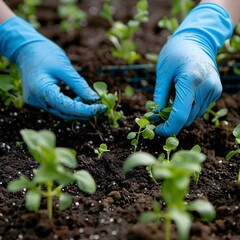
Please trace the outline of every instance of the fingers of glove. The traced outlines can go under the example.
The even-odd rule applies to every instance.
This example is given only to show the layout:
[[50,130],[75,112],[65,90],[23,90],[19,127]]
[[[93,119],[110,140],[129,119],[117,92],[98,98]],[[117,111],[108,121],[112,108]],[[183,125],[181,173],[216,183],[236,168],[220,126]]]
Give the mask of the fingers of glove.
[[168,67],[167,66],[167,59],[161,59],[161,57],[157,66],[157,73],[156,84],[154,94],[154,100],[158,105],[160,109],[163,109],[166,105],[168,101],[172,83],[172,72],[170,68]]
[[222,86],[218,75],[217,72],[213,72],[213,73],[209,78],[204,80],[199,86],[196,91],[196,97],[188,120],[185,125],[185,126],[189,126],[194,120],[200,118],[204,113],[211,103],[215,101],[220,97],[222,90]]
[[90,88],[90,87],[84,78],[80,76],[70,63],[69,61],[67,64],[66,62],[64,66],[61,71],[56,71],[56,77],[61,80],[66,84],[79,96],[84,100],[87,101],[94,102],[100,99],[97,93]]
[[191,89],[185,86],[182,82],[183,81],[178,81],[175,86],[176,88],[176,96],[173,105],[173,107],[168,120],[164,123],[157,126],[155,130],[156,133],[162,136],[168,137],[169,136],[173,134],[173,135],[177,135],[187,121],[192,108],[192,104],[195,98],[194,94]]
[[[45,85],[42,90],[40,99],[42,99],[44,109],[56,115],[61,116],[66,116],[63,118],[68,119],[84,119],[82,120],[88,119],[105,111],[106,110],[106,106],[102,104],[95,104],[89,105],[72,99],[60,92],[60,88],[57,85],[53,84],[48,84],[50,85]],[[70,117],[65,117],[68,116]]]

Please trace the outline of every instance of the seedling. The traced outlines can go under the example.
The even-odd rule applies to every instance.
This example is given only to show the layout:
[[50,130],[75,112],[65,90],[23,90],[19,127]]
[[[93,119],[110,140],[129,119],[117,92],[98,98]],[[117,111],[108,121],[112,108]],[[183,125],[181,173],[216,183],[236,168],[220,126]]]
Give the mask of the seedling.
[[165,222],[164,235],[166,240],[171,240],[171,222],[174,221],[178,231],[179,238],[177,239],[184,240],[188,239],[190,229],[193,218],[191,211],[198,212],[203,220],[210,221],[214,219],[215,215],[215,211],[213,207],[209,202],[199,199],[197,199],[190,203],[186,203],[185,199],[188,193],[190,181],[195,172],[201,172],[201,163],[205,160],[206,156],[204,154],[189,150],[181,150],[174,153],[171,158],[170,162],[159,162],[155,157],[148,153],[144,152],[137,152],[129,156],[125,161],[123,167],[124,172],[126,173],[132,169],[139,166],[147,166],[152,168],[152,173],[155,179],[162,179],[162,184],[160,187],[162,197],[166,205],[166,209],[163,212],[160,205],[157,201],[153,201],[153,210],[145,212],[140,216],[140,220],[144,223],[150,222],[154,222],[158,225],[163,221]]
[[76,151],[68,148],[56,147],[56,138],[53,132],[47,130],[37,131],[26,129],[20,131],[24,141],[28,148],[30,153],[39,164],[38,168],[33,170],[34,175],[32,180],[31,180],[24,176],[20,176],[20,178],[9,183],[8,187],[8,191],[13,192],[21,191],[23,189],[27,189],[25,200],[26,206],[28,210],[38,212],[42,197],[47,197],[47,207],[49,218],[52,219],[53,213],[53,198],[56,197],[59,199],[59,209],[63,210],[71,206],[72,199],[70,195],[61,191],[64,187],[72,183],[77,183],[80,190],[89,193],[94,193],[96,190],[96,185],[94,180],[90,173],[84,170],[75,171],[74,173],[69,170],[77,167],[76,156]]
[[111,25],[111,27],[107,33],[109,39],[112,43],[114,47],[112,50],[112,55],[117,58],[125,60],[127,64],[131,64],[142,58],[140,54],[136,52],[136,45],[132,39],[134,35],[138,30],[141,23],[148,21],[148,4],[147,0],[139,0],[136,5],[136,13],[132,19],[125,24],[119,21],[115,21],[113,18],[111,8],[111,1],[106,1],[103,6],[102,15],[106,20],[108,20]]
[[60,24],[60,28],[65,32],[69,32],[73,30],[78,29],[82,26],[83,26],[86,21],[87,14],[81,9],[77,6],[77,0],[60,0],[61,4],[59,5],[57,10],[58,14],[61,19]]
[[97,154],[98,159],[100,159],[101,158],[103,153],[106,152],[110,151],[107,146],[106,144],[102,143],[98,148],[93,151]]
[[210,115],[211,115],[214,117],[210,120],[216,125],[214,126],[219,126],[220,123],[219,118],[226,116],[228,112],[228,109],[227,108],[223,108],[219,110],[216,112],[213,110],[216,104],[216,102],[212,102],[207,109],[204,114],[203,117],[206,121],[209,121],[210,119]]
[[115,128],[119,127],[118,120],[120,120],[123,116],[123,112],[121,111],[117,111],[116,109],[118,105],[118,96],[116,91],[113,95],[113,93],[109,93],[107,88],[108,88],[106,83],[104,82],[98,81],[93,84],[93,87],[100,97],[100,102],[106,105],[107,106],[107,110],[105,111],[104,115],[107,116],[111,127],[114,128]]
[[22,3],[18,5],[17,14],[18,16],[23,18],[29,22],[34,28],[38,29],[40,26],[40,24],[37,18],[37,13],[36,15],[37,8],[42,2],[42,0],[24,0],[23,3]]
[[[233,133],[234,137],[235,135],[235,141],[238,146],[240,143],[240,124],[239,124],[234,128]],[[226,160],[230,160],[233,156],[240,153],[240,148],[238,148],[238,149],[230,151],[226,156]],[[237,182],[240,183],[240,167],[239,169],[239,174],[238,172]]]
[[155,121],[157,121],[161,120],[165,122],[169,117],[170,113],[172,109],[172,104],[169,102],[166,107],[160,110],[157,103],[151,100],[148,100],[146,103],[146,109],[150,110],[151,111],[144,114],[144,115],[146,118],[151,119]]
[[17,108],[22,108],[24,101],[22,91],[21,78],[20,73],[17,68],[15,64],[11,63],[7,64],[3,59],[1,64],[3,69],[8,67],[9,65],[9,74],[0,74],[1,78],[0,91],[0,95],[6,107],[12,104]]
[[144,139],[148,139],[152,140],[154,138],[155,134],[154,130],[155,128],[155,126],[151,124],[150,123],[145,117],[140,117],[142,118],[135,118],[135,122],[136,122],[139,128],[137,132],[131,132],[127,135],[127,139],[130,139],[131,141],[131,145],[134,146],[134,152],[136,152],[137,147],[139,143],[139,139],[141,135]]

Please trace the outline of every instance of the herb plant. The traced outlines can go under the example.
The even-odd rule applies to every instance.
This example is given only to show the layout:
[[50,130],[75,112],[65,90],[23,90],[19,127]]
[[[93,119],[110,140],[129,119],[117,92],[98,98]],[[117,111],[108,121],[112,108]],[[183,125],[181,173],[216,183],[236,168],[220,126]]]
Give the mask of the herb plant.
[[16,65],[12,63],[9,63],[5,62],[4,58],[2,58],[1,64],[2,70],[6,70],[7,66],[9,69],[9,73],[0,74],[1,79],[0,90],[0,95],[3,102],[5,106],[13,105],[17,108],[22,108],[24,102],[22,90],[21,79],[20,73]]
[[77,0],[60,0],[61,4],[59,5],[57,10],[58,14],[61,19],[60,24],[60,28],[65,32],[69,32],[76,29],[80,28],[86,21],[86,18],[87,16],[85,12],[77,6]]
[[108,88],[106,83],[104,82],[98,81],[93,84],[93,87],[100,97],[100,102],[106,105],[107,106],[107,110],[105,111],[104,115],[107,116],[111,127],[113,128],[117,128],[119,126],[118,121],[119,120],[123,117],[123,112],[121,111],[117,111],[116,109],[118,105],[118,96],[116,91],[113,95],[113,93],[109,93],[107,88]]
[[106,144],[102,143],[103,144],[99,144],[101,145],[96,149],[94,151],[97,155],[98,159],[100,159],[101,158],[103,153],[106,152],[110,151],[107,146]]
[[[234,128],[233,133],[234,137],[235,135],[235,142],[238,146],[240,143],[240,124],[239,124]],[[233,150],[231,150],[226,156],[226,160],[230,160],[233,156],[240,153],[240,148]],[[239,169],[239,174],[238,172],[237,182],[240,183],[240,167]]]
[[169,117],[170,113],[172,109],[172,104],[169,102],[166,107],[160,110],[157,103],[151,100],[148,100],[146,103],[146,109],[150,110],[150,112],[145,113],[144,116],[149,119],[156,120],[156,121],[161,120],[165,122]]
[[139,0],[136,5],[136,12],[134,17],[125,24],[122,22],[114,20],[112,15],[111,6],[111,1],[106,1],[103,6],[102,15],[106,20],[108,20],[111,25],[111,27],[107,33],[108,38],[112,43],[114,47],[112,50],[112,55],[117,58],[125,60],[127,64],[131,64],[140,59],[141,59],[141,55],[136,52],[136,45],[133,40],[133,36],[138,30],[141,23],[148,21],[148,0]]
[[216,112],[213,110],[216,104],[216,102],[212,102],[209,106],[205,112],[203,116],[204,120],[206,120],[206,121],[210,120],[210,116],[211,115],[214,117],[211,120],[215,125],[215,126],[219,126],[220,123],[219,118],[226,116],[228,112],[228,109],[227,108],[223,108],[219,110]]
[[40,24],[37,18],[36,12],[37,10],[37,6],[39,6],[42,2],[42,0],[24,0],[23,3],[21,3],[18,5],[17,14],[19,17],[23,18],[29,22],[34,28],[38,29],[40,26]]
[[76,183],[81,190],[88,193],[94,193],[96,190],[96,185],[92,176],[86,170],[81,170],[73,172],[69,170],[77,167],[76,156],[76,151],[71,149],[60,147],[56,147],[56,138],[53,132],[46,130],[36,131],[28,129],[20,130],[20,132],[28,148],[30,153],[39,164],[39,168],[33,170],[34,174],[33,179],[31,180],[24,176],[20,176],[20,178],[9,183],[8,187],[8,191],[13,192],[20,191],[23,189],[27,190],[25,199],[26,201],[26,207],[31,211],[37,212],[40,206],[42,196],[47,198],[47,207],[49,218],[52,219],[53,213],[53,198],[57,197],[59,200],[59,209],[63,210],[71,206],[72,199],[70,195],[62,191],[64,187],[72,183]]
[[201,164],[206,158],[204,154],[189,150],[180,150],[173,154],[169,162],[159,162],[155,157],[148,153],[144,152],[137,152],[129,156],[125,161],[123,167],[125,174],[133,168],[140,166],[147,166],[152,168],[152,174],[155,179],[162,179],[162,184],[160,187],[162,197],[166,205],[166,209],[162,210],[160,205],[157,201],[153,201],[153,210],[145,212],[140,216],[140,220],[144,223],[151,222],[155,222],[158,226],[163,220],[165,223],[164,232],[165,240],[171,240],[171,222],[174,221],[178,231],[178,239],[183,240],[187,240],[193,218],[191,211],[194,211],[199,213],[203,220],[209,221],[214,219],[215,215],[215,211],[213,207],[209,202],[199,199],[198,199],[188,204],[185,200],[188,193],[190,181],[195,172],[201,172]]
[[134,152],[136,152],[137,147],[139,143],[139,139],[141,135],[144,139],[148,139],[152,140],[154,138],[155,134],[154,130],[155,128],[155,126],[151,124],[150,123],[145,117],[140,117],[142,118],[135,118],[135,122],[137,123],[138,127],[139,127],[137,132],[131,132],[127,135],[127,139],[130,139],[131,141],[131,145],[134,146]]

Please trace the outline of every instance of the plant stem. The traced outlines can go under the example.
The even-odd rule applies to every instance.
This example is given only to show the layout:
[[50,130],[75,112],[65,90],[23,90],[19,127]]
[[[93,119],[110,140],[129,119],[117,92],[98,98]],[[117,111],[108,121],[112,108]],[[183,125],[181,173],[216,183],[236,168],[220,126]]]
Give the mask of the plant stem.
[[167,215],[166,214],[165,221],[165,233],[164,240],[170,240],[171,236],[171,218]]
[[53,209],[52,194],[52,188],[53,184],[50,180],[47,184],[47,206],[48,214],[51,221],[53,214]]
[[[137,135],[137,140],[136,138],[138,144],[139,140],[139,139],[141,131],[142,128],[140,127],[138,132]],[[134,154],[136,152],[137,146],[136,144],[134,148]]]

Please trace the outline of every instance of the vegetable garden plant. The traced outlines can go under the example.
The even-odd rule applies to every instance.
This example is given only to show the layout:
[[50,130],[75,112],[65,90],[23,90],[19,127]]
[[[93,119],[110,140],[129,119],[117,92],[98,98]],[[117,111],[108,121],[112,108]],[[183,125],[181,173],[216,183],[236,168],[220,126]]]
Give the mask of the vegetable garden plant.
[[[201,117],[188,127],[184,127],[178,135],[165,138],[156,135],[154,129],[157,124],[166,120],[172,107],[170,103],[162,110],[152,101],[153,93],[131,88],[131,94],[126,94],[126,87],[130,86],[126,75],[109,72],[99,74],[99,70],[102,65],[144,63],[148,60],[144,57],[148,53],[157,53],[169,34],[157,25],[164,16],[182,18],[180,13],[192,7],[192,1],[142,1],[108,1],[104,11],[111,12],[112,24],[103,14],[104,2],[96,1],[59,1],[38,1],[35,9],[38,23],[38,29],[62,46],[76,67],[83,66],[81,74],[95,90],[108,108],[105,113],[96,117],[95,121],[64,121],[42,110],[23,104],[20,77],[16,69],[3,58],[1,62],[0,91],[1,96],[0,109],[0,239],[80,239],[123,240],[142,239],[146,240],[165,239],[238,239],[240,235],[239,220],[239,184],[238,133],[240,97],[238,93],[231,95],[225,91],[219,102],[213,103],[211,110],[219,114],[215,115],[208,111],[210,122]],[[134,43],[133,53],[134,58],[117,58],[111,54],[118,50],[109,39],[109,30],[119,21],[126,27],[131,20],[137,26],[127,40]],[[86,16],[81,23],[81,29],[69,29],[65,32],[60,26],[62,17],[59,16],[58,8],[65,5],[74,5],[85,12]],[[62,90],[72,96],[69,89],[60,86]],[[18,4],[12,2],[12,7],[19,11]],[[226,57],[232,60],[238,53]],[[185,6],[189,6],[181,10],[177,6]],[[231,39],[231,47],[236,46]],[[171,7],[176,10],[170,14]],[[215,125],[215,120],[219,120],[219,124]]]

